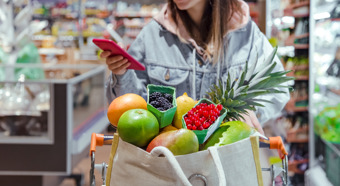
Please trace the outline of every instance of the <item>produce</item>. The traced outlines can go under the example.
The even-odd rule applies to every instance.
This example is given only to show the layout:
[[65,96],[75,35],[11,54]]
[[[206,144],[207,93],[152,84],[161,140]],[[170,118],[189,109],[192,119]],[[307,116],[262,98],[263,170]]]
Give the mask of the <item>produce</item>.
[[196,103],[192,98],[188,96],[186,92],[181,96],[177,97],[176,102],[177,100],[177,109],[175,114],[174,117],[172,124],[175,127],[179,129],[182,128],[182,116],[187,113],[190,109],[194,107]]
[[213,104],[201,103],[190,110],[184,118],[187,129],[194,130],[201,130],[209,128],[216,120],[220,115],[220,113],[223,107],[220,103],[216,106]]
[[158,135],[159,131],[159,124],[157,119],[150,111],[142,109],[133,109],[127,111],[123,113],[119,120],[117,129],[120,137],[123,140],[127,142],[135,145],[139,147],[143,147],[147,146],[150,141],[156,136]]
[[261,103],[271,103],[270,101],[262,99],[256,98],[258,96],[275,93],[285,93],[285,91],[281,91],[276,88],[289,88],[289,86],[280,85],[286,82],[294,79],[294,77],[290,77],[284,76],[291,71],[284,71],[272,72],[276,65],[276,64],[273,60],[277,50],[277,48],[275,48],[268,58],[261,66],[257,66],[257,60],[249,70],[247,61],[246,64],[240,77],[232,77],[229,72],[226,82],[220,80],[217,86],[215,83],[211,88],[210,92],[208,92],[208,98],[216,104],[222,104],[224,108],[228,109],[227,117],[226,115],[225,120],[237,120],[244,119],[241,114],[246,114],[248,109],[249,110],[255,111],[255,106],[264,107]]
[[326,106],[315,118],[315,123],[314,127],[315,133],[321,136],[321,138],[327,141],[335,143],[340,143],[340,104],[336,106]]
[[159,135],[152,140],[149,144],[146,150],[147,152],[151,152],[152,149],[158,146],[163,146],[167,148],[175,155],[182,155],[197,152],[199,148],[199,145],[197,137],[193,131],[186,129],[180,129],[178,130],[174,130],[165,132]]
[[151,105],[157,109],[161,111],[165,111],[173,107],[172,103],[173,99],[173,96],[170,94],[166,93],[164,94],[160,92],[153,92],[149,97],[149,101],[150,105]]
[[119,119],[123,113],[129,110],[134,109],[143,109],[147,110],[147,104],[143,97],[140,96],[136,94],[130,93],[128,93],[121,96],[120,96],[112,101],[108,108],[107,115],[110,122],[113,126],[117,127]]
[[179,129],[171,125],[169,125],[167,126],[162,129],[161,128],[161,133],[167,132],[168,131],[177,130]]
[[256,130],[245,123],[241,121],[232,121],[221,124],[221,125],[210,137],[206,142],[202,150],[206,150],[208,147],[213,146],[221,146],[230,144],[246,138],[255,133],[257,131]]

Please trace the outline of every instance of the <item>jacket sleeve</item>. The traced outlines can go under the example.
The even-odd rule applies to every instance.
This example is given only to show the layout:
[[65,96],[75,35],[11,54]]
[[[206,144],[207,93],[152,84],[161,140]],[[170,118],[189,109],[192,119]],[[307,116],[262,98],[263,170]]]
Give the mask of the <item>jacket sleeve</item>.
[[[280,116],[282,110],[290,98],[290,96],[288,88],[277,88],[280,90],[286,92],[284,93],[269,94],[267,95],[259,96],[259,99],[267,100],[273,103],[261,103],[265,107],[256,107],[256,114],[259,120],[262,125],[269,120],[276,117]],[[254,40],[253,47],[250,56],[250,58],[256,59],[256,52],[258,55],[258,65],[266,59],[267,59],[271,52],[272,52],[273,48],[267,39],[257,27],[254,32]],[[283,65],[278,57],[279,56],[275,56],[274,61],[276,65],[273,72],[280,71],[284,71]],[[288,86],[288,83],[284,84]]]
[[[106,97],[109,104],[115,98],[127,93],[134,93],[140,95],[146,100],[147,95],[146,91],[147,79],[147,69],[144,71],[137,71],[129,69],[125,74],[121,75],[115,75],[111,73],[106,82],[105,89],[106,87]],[[138,61],[145,65],[144,60],[144,36],[143,38],[144,33],[142,30],[138,36],[131,45],[128,50],[128,53]]]

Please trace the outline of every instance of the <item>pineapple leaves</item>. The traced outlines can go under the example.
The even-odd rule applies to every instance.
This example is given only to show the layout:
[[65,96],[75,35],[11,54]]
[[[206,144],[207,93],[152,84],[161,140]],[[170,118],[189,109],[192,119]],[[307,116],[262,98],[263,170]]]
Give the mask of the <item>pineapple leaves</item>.
[[255,101],[247,101],[247,104],[261,107],[263,107],[265,106]]
[[246,78],[244,78],[248,81],[250,81],[250,80],[254,73],[255,69],[256,65],[257,67],[258,58],[258,54],[256,54],[256,58],[255,63],[254,63],[246,74]]
[[270,77],[280,77],[285,75],[289,73],[290,72],[292,71],[290,70],[286,71],[282,71],[276,72],[269,74]]
[[249,85],[245,85],[241,87],[240,87],[234,92],[234,96],[238,96],[240,92],[247,92],[249,88]]
[[261,95],[267,94],[269,92],[266,90],[254,90],[250,91],[243,93],[233,99],[242,100],[253,98]]
[[253,81],[258,79],[262,77],[264,77],[267,75],[265,74],[270,74],[273,69],[275,68],[276,64],[277,63],[273,63],[272,65],[264,67],[264,68],[255,75],[252,79]]
[[227,81],[226,92],[228,92],[231,88],[231,84],[230,80],[231,82],[230,78],[230,74],[228,72],[228,77]]
[[268,76],[266,77],[264,77],[252,82],[250,82],[249,86],[249,90],[252,90],[259,89],[265,86],[265,84],[266,84],[270,81],[270,77]]
[[239,85],[236,87],[234,87],[236,91],[237,88],[242,86],[243,84],[244,86],[244,82],[246,75],[247,70],[248,72],[248,61],[246,61],[245,68],[241,74],[241,75],[237,80],[236,85]]
[[234,98],[234,89],[232,88],[229,93],[229,97],[232,98]]
[[252,99],[252,101],[260,102],[267,103],[271,103],[272,105],[272,102],[264,99]]
[[269,66],[270,66],[271,63],[273,63],[273,60],[275,56],[277,51],[277,47],[275,47],[272,51],[270,55],[267,57],[266,61],[261,64],[257,69],[259,69],[261,72],[265,70],[262,69],[264,69]]
[[270,94],[288,93],[287,89],[291,87],[283,83],[296,79],[285,75],[291,71],[281,71],[273,72],[273,71],[278,63],[273,62],[277,51],[277,46],[271,53],[265,61],[258,66],[258,55],[256,55],[256,60],[250,67],[247,60],[245,66],[239,77],[235,77],[235,73],[228,73],[227,79],[225,81],[219,80],[217,85],[213,84],[207,94],[209,99],[217,104],[222,104],[228,111],[225,120],[238,120],[242,119],[244,114],[247,114],[248,110],[256,111],[256,107],[264,107],[266,103],[272,103],[271,101],[260,98],[259,96]]

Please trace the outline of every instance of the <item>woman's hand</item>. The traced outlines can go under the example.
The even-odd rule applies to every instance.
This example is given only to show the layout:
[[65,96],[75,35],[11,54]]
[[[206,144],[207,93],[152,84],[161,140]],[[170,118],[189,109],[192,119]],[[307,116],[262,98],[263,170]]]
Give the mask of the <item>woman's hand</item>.
[[258,120],[255,113],[253,111],[247,110],[248,114],[242,114],[242,115],[244,119],[244,120],[242,119],[240,120],[248,124],[249,126],[254,128],[259,132],[264,135],[264,132],[261,125]]
[[107,51],[105,51],[100,54],[101,59],[102,58],[106,58],[106,63],[108,67],[109,70],[112,71],[113,74],[120,75],[124,74],[127,70],[127,67],[129,67],[130,63],[128,60],[121,55],[110,56],[111,54],[111,52]]

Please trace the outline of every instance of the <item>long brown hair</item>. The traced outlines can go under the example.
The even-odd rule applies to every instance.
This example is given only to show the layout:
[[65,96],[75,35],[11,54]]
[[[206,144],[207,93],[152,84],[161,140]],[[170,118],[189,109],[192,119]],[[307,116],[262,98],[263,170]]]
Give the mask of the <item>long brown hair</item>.
[[[228,24],[234,13],[241,10],[239,0],[207,0],[206,6],[202,16],[201,25],[196,25],[190,17],[186,10],[179,10],[173,0],[168,0],[171,12],[172,18],[178,26],[178,18],[180,18],[191,37],[196,41],[198,45],[202,46],[205,50],[207,55],[213,58],[213,63],[216,64],[219,57],[224,54],[223,49],[223,38],[228,29],[230,25]],[[199,30],[198,35],[196,34]]]

